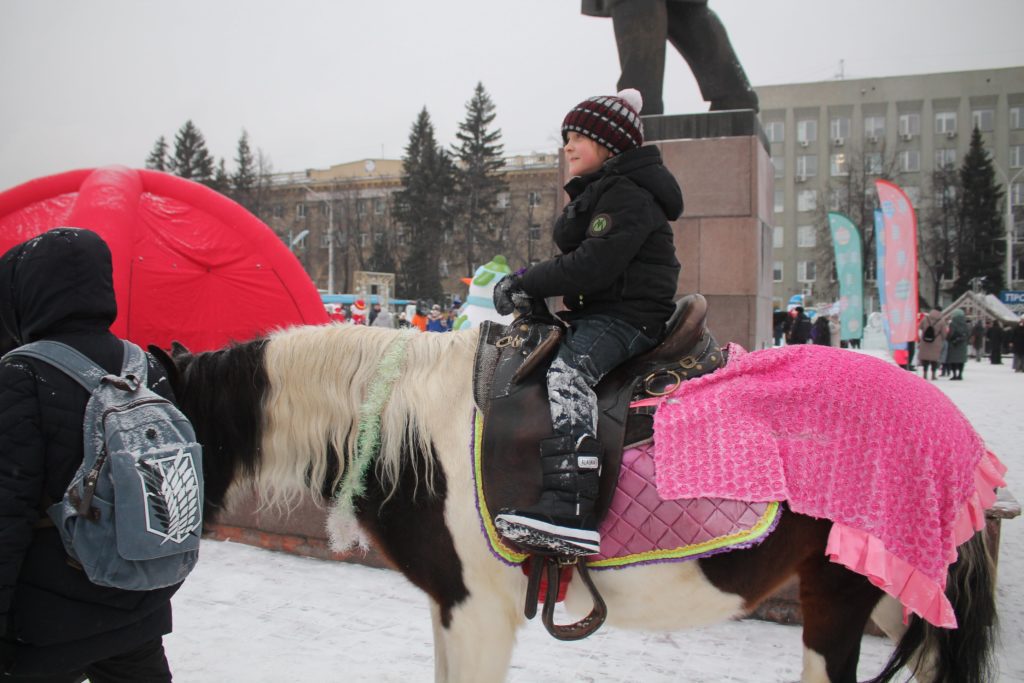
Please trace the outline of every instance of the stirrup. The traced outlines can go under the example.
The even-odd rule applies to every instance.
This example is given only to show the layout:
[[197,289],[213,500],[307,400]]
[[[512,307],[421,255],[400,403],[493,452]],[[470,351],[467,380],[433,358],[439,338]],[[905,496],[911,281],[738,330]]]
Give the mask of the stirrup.
[[[536,616],[541,576],[546,567],[547,575],[547,586],[542,614],[542,621],[547,631],[557,639],[565,641],[581,640],[591,635],[599,629],[607,617],[607,607],[592,580],[585,563],[574,557],[534,554],[530,558],[531,565],[524,614],[528,620]],[[593,604],[592,610],[586,617],[572,624],[560,625],[554,623],[554,611],[558,596],[562,568],[576,566],[581,579],[589,590]]]

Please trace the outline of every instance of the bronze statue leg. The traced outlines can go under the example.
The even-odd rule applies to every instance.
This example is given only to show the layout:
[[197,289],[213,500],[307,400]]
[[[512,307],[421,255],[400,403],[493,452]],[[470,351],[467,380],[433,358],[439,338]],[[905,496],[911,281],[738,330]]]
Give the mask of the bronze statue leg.
[[703,98],[710,103],[710,110],[745,109],[758,110],[758,100],[736,55],[723,24],[718,17],[705,3],[667,2],[668,39],[689,64],[700,89]]
[[668,20],[665,0],[620,0],[609,4],[617,46],[621,70],[621,75],[617,85],[618,89],[634,88],[640,91],[644,101],[642,115],[662,114],[664,110],[662,91],[664,74],[666,42],[668,33]]

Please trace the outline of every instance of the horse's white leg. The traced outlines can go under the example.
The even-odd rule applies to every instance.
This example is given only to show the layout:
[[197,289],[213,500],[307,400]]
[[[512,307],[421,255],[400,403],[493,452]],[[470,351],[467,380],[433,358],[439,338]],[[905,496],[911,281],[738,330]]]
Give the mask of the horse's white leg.
[[435,683],[445,683],[448,679],[448,673],[446,637],[445,631],[441,624],[441,619],[440,610],[435,602],[431,601],[431,608],[434,654]]
[[[872,621],[895,643],[902,638],[908,627],[903,622],[903,609],[899,601],[889,595],[885,595],[871,614]],[[915,672],[914,678],[919,681],[925,682],[934,680],[934,663],[919,649],[911,659],[908,666]]]
[[[471,596],[466,602],[453,610],[451,622],[446,629],[435,620],[435,649],[442,642],[445,678],[441,678],[442,672],[439,666],[435,669],[438,683],[500,683],[506,679],[519,619],[509,617],[507,608],[497,601]],[[437,631],[443,631],[443,637],[437,637]]]
[[803,663],[801,679],[801,683],[830,683],[826,668],[826,660],[822,655],[805,646],[803,650]]

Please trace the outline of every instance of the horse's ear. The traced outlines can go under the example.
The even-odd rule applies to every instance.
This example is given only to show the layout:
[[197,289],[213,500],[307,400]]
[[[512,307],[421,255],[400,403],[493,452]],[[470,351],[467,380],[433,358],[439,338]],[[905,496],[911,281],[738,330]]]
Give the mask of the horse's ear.
[[173,390],[177,396],[180,385],[180,373],[175,358],[180,355],[175,348],[176,345],[188,353],[184,346],[175,341],[172,344],[172,352],[175,356],[170,355],[162,348],[156,345],[148,345],[147,349],[152,356],[158,360],[163,367]]
[[171,344],[171,354],[174,359],[184,356],[188,356],[191,355],[189,349],[177,340],[173,340]]

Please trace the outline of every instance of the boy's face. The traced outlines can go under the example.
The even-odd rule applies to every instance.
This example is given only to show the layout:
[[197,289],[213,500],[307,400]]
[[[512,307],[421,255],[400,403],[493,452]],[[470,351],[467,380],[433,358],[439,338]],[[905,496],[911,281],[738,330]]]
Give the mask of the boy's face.
[[591,139],[576,132],[569,131],[567,135],[567,141],[564,148],[570,176],[580,176],[596,172],[611,155],[611,151]]

